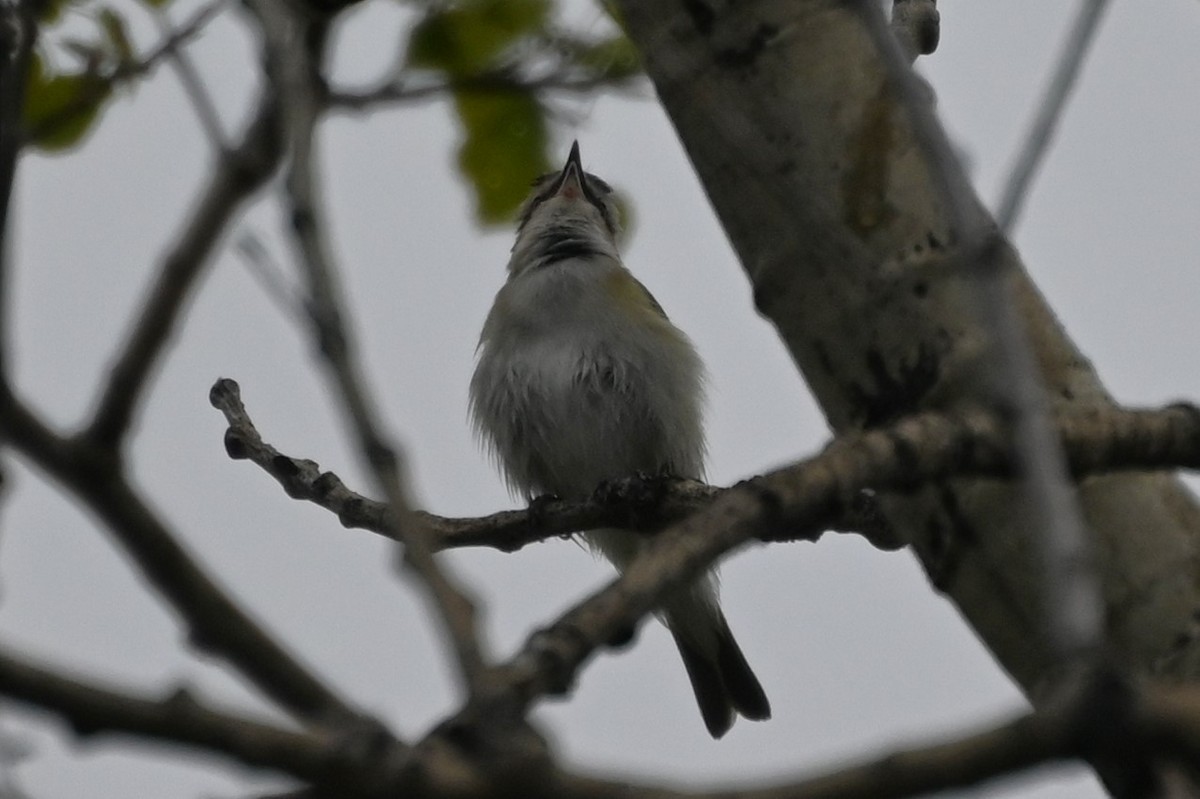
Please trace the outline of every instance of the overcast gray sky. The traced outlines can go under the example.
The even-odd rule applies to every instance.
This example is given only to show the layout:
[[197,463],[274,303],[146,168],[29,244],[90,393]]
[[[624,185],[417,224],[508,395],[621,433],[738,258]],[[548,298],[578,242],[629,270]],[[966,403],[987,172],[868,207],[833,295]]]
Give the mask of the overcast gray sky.
[[[571,701],[546,704],[537,718],[571,763],[695,782],[782,777],[896,744],[967,728],[1020,709],[1023,700],[949,605],[932,593],[911,555],[877,552],[857,539],[830,536],[818,543],[755,548],[735,555],[722,567],[725,611],[772,700],[775,718],[764,724],[740,723],[719,743],[708,739],[668,636],[656,624],[644,627],[635,648],[593,662]],[[139,425],[133,460],[139,481],[202,561],[322,675],[408,736],[417,736],[455,704],[451,673],[418,596],[392,573],[389,547],[369,533],[343,530],[330,514],[288,499],[265,474],[224,456],[222,419],[206,402],[215,377],[234,377],[267,440],[365,487],[303,334],[263,292],[228,245],[202,288]],[[1200,294],[1200,162],[1193,149],[1200,123],[1200,5],[1192,0],[1114,2],[1048,164],[1038,180],[1015,239],[1035,280],[1119,399],[1140,405],[1200,396],[1196,301]],[[391,427],[407,451],[416,494],[428,509],[451,515],[479,514],[514,505],[466,423],[466,391],[478,329],[503,275],[511,234],[477,229],[453,167],[457,129],[445,103],[429,103],[330,122],[324,129],[324,156],[334,238],[375,388]],[[170,242],[206,169],[206,141],[171,71],[162,70],[110,109],[98,131],[72,156],[24,160],[17,194],[13,288],[15,358],[20,388],[61,425],[80,420],[166,243]],[[827,439],[827,428],[768,324],[755,316],[745,280],[661,110],[651,99],[604,98],[571,106],[554,133],[562,153],[577,136],[585,165],[632,198],[637,217],[625,260],[697,345],[711,373],[709,478],[725,484],[812,452]],[[219,668],[181,653],[181,632],[89,518],[62,502],[38,474],[13,464],[0,545],[0,637],[33,653],[146,690],[185,680],[232,703],[255,701]],[[1064,2],[943,0],[942,46],[920,65],[985,200],[994,201],[1076,4]],[[244,796],[245,772],[108,741],[75,746],[56,724],[6,710],[0,728],[27,736],[37,751],[16,773],[36,799],[82,796]],[[573,544],[556,540],[513,554],[458,552],[448,559],[487,604],[486,629],[495,652],[508,654],[531,629],[610,576],[607,567]],[[231,131],[246,109],[257,56],[236,11],[229,11],[191,49]],[[396,5],[373,0],[348,16],[336,61],[341,79],[367,80],[389,64],[405,17]],[[1098,797],[1103,793],[1081,768],[1060,768],[977,792],[987,797]],[[273,188],[243,220],[287,264]],[[124,2],[145,44],[154,37],[137,5]],[[578,0],[580,18],[601,24],[590,5]],[[177,20],[196,5],[174,0]]]

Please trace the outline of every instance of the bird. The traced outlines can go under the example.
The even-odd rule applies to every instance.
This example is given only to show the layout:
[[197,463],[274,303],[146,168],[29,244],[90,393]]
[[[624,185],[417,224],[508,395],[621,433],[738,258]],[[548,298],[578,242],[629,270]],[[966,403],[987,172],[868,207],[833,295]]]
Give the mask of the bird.
[[[531,501],[547,496],[584,501],[607,482],[639,474],[702,479],[706,446],[702,419],[705,377],[704,366],[688,337],[670,321],[658,302],[624,265],[618,250],[618,211],[610,184],[583,169],[577,140],[561,170],[539,177],[521,209],[504,285],[499,289],[482,329],[469,391],[469,408],[474,427],[500,466],[511,490]],[[757,721],[771,717],[769,701],[732,633],[719,603],[715,570],[665,597],[656,615],[667,627],[680,653],[707,730],[715,739],[725,735],[737,715]],[[620,570],[631,564],[647,539],[631,531],[601,529],[581,532],[582,538]]]

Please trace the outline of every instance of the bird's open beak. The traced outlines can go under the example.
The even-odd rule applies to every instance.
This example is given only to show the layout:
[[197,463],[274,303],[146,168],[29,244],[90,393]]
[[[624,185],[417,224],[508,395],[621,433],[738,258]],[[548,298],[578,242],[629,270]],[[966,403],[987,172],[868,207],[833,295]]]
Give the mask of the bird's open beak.
[[558,179],[558,184],[555,194],[562,197],[573,199],[584,197],[583,175],[578,142],[574,141],[565,165]]

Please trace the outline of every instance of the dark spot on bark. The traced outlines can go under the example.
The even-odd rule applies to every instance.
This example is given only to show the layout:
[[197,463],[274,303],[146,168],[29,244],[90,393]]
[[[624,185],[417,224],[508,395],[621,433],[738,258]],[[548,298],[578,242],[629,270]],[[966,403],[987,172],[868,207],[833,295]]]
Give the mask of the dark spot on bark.
[[716,15],[712,8],[702,0],[684,0],[684,8],[699,33],[706,37],[711,34],[715,24]]
[[877,349],[869,350],[866,357],[866,366],[875,384],[867,390],[856,386],[851,392],[857,404],[862,406],[863,425],[868,428],[881,426],[917,408],[921,399],[936,383],[940,375],[940,360],[933,346],[923,345],[919,348],[916,359],[910,363],[901,363],[896,375],[889,372],[882,356]]
[[950,534],[951,538],[957,546],[974,545],[978,543],[978,535],[971,523],[963,512],[956,493],[949,487],[944,485],[939,488],[939,499],[942,507],[951,526]]
[[739,48],[726,48],[717,52],[715,60],[718,65],[730,69],[740,69],[752,66],[772,38],[778,33],[778,29],[764,23],[759,25],[745,45]]
[[1075,399],[1074,393],[1071,389],[1067,388],[1063,388],[1060,393],[1063,399],[1070,401]]
[[245,459],[249,457],[248,448],[245,441],[240,434],[229,428],[224,435],[224,445],[227,455],[232,459]]
[[318,497],[324,497],[337,487],[340,481],[336,474],[327,471],[320,474],[316,480],[312,484],[314,495]]
[[913,248],[913,252],[917,254],[923,253],[925,248],[922,244],[918,242],[918,243],[914,244]]
[[635,640],[637,629],[635,625],[623,625],[613,632],[606,642],[607,647],[615,650],[619,650],[629,646]]
[[282,455],[277,455],[272,460],[272,471],[274,475],[285,477],[295,477],[300,473],[300,469],[293,459]]
[[888,436],[888,440],[891,446],[896,460],[897,470],[900,476],[898,487],[902,489],[910,489],[919,484],[916,480],[909,481],[910,477],[916,475],[920,460],[919,452],[911,442],[892,431]]
[[913,285],[913,294],[918,298],[924,298],[928,295],[929,287],[927,283],[923,281],[919,281]]
[[1181,650],[1187,648],[1194,638],[1188,633],[1179,633],[1173,641],[1172,648],[1176,650]]
[[927,235],[927,241],[930,248],[935,251],[939,250],[943,248],[943,244],[931,230]]

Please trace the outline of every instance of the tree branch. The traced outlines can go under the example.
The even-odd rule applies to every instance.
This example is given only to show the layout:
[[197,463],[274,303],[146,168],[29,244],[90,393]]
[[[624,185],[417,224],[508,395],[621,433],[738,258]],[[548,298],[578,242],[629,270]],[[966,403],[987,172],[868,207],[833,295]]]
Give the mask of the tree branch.
[[149,10],[165,41],[159,51],[167,54],[206,134],[214,149],[221,154],[227,149],[226,139],[219,114],[192,60],[180,45],[180,35],[190,30],[199,30],[213,16],[225,6],[227,0],[215,0],[199,12],[187,23],[178,29],[172,31],[166,9],[153,5]]
[[188,299],[230,221],[236,216],[245,201],[271,177],[282,159],[276,91],[269,85],[257,102],[256,112],[240,143],[234,149],[218,155],[209,180],[177,240],[165,256],[159,272],[129,336],[110,371],[85,434],[98,443],[112,448],[118,445],[128,429],[147,390],[151,375],[178,323]]
[[398,449],[386,439],[362,375],[352,336],[341,309],[344,305],[325,231],[317,184],[315,133],[321,109],[320,98],[323,79],[320,73],[326,33],[325,22],[301,19],[279,0],[257,0],[252,5],[261,20],[270,66],[279,85],[291,155],[285,182],[293,233],[308,286],[310,315],[322,358],[336,387],[362,456],[388,502],[390,520],[403,544],[404,561],[427,590],[455,654],[460,676],[469,693],[477,690],[486,667],[475,623],[475,605],[468,595],[433,558],[422,521],[410,512]]
[[[299,797],[393,795],[379,790],[381,785],[417,799],[455,795],[463,799],[517,795],[563,799],[790,799],[894,799],[971,786],[1048,762],[1078,758],[1088,747],[1089,721],[1094,715],[1094,693],[1085,689],[1050,709],[1026,714],[974,733],[956,735],[943,742],[912,746],[820,775],[763,787],[738,787],[706,792],[684,791],[536,768],[492,781],[460,782],[432,766],[436,755],[428,746],[416,751],[424,758],[419,766],[408,752],[366,754],[339,744],[335,737],[284,730],[266,723],[212,708],[182,689],[161,700],[151,700],[53,671],[0,649],[0,694],[65,719],[79,737],[117,733],[218,754],[252,767],[279,770],[312,786],[277,796]],[[1164,756],[1195,764],[1200,756],[1200,697],[1194,689],[1150,686],[1134,714],[1138,726],[1130,732],[1156,745]]]
[[[415,511],[424,520],[434,550],[483,546],[511,553],[529,544],[583,530],[611,526],[650,532],[704,509],[730,489],[687,480],[665,480],[649,486],[638,477],[615,481],[584,502],[544,499],[530,509],[503,511],[476,518],[456,518]],[[1157,410],[1113,410],[1065,413],[1056,420],[1073,475],[1077,478],[1119,470],[1144,469],[1200,468],[1200,412],[1192,405],[1180,404]],[[210,390],[210,403],[224,415],[228,424],[224,442],[230,458],[253,462],[279,482],[288,496],[317,504],[335,514],[343,526],[370,531],[397,540],[389,524],[386,505],[349,489],[336,473],[321,470],[315,461],[288,456],[264,441],[245,408],[237,382],[220,378]],[[942,427],[929,426],[927,433],[944,439],[938,446],[961,451],[962,461],[955,466],[968,474],[1011,477],[1010,463],[1003,457],[981,461],[983,453],[1004,451],[1007,446],[1000,424],[984,414],[963,418],[930,414],[923,418],[942,420]],[[826,521],[835,532],[860,533],[882,549],[893,549],[900,545],[863,490],[883,490],[873,481],[847,486],[851,506]],[[926,444],[915,443],[917,458]],[[808,531],[807,538],[819,537],[820,531]],[[747,480],[752,485],[764,478]]]

